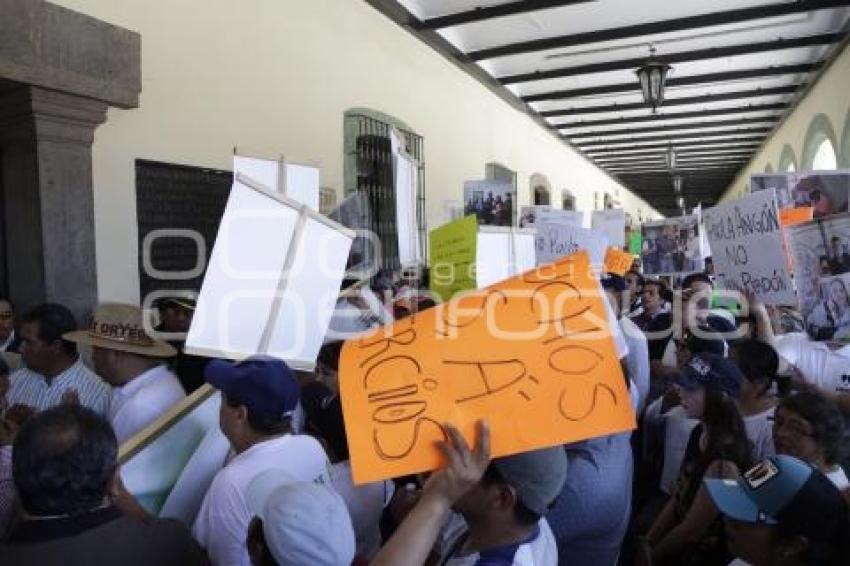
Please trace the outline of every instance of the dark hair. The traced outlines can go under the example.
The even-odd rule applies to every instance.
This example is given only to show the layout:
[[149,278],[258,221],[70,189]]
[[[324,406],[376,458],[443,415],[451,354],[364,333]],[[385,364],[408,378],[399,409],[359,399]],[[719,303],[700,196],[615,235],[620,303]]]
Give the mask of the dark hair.
[[77,405],[60,405],[41,412],[25,423],[15,438],[13,449],[13,478],[22,506],[28,513],[36,516],[79,515],[101,506],[111,478],[117,467],[117,440],[109,422],[90,409]]
[[[538,523],[542,516],[532,511],[521,501],[517,499],[514,509],[514,519],[521,525],[527,526]],[[510,485],[504,478],[492,462],[488,466],[481,480],[482,485],[489,486],[496,484],[501,484]]]
[[241,406],[245,406],[247,413],[247,420],[250,427],[256,432],[265,435],[278,435],[287,433],[291,431],[291,417],[270,417],[253,413],[246,403],[236,398],[223,394],[222,396],[227,405],[232,408],[237,408]]
[[626,273],[625,275],[635,275],[637,279],[639,286],[643,287],[645,280],[644,276],[638,271],[634,269],[629,269]]
[[341,351],[344,342],[340,340],[326,343],[320,347],[317,359],[317,366],[320,365],[328,368],[336,372],[338,368]]
[[776,377],[779,365],[779,358],[774,348],[770,345],[758,340],[746,338],[736,342],[734,348],[736,363],[746,379],[759,387],[761,395],[767,393]]
[[30,323],[37,322],[39,326],[38,338],[47,344],[51,344],[58,340],[62,341],[62,348],[66,355],[73,357],[77,354],[76,344],[61,338],[64,334],[77,329],[77,322],[70,310],[63,305],[54,303],[44,303],[33,308],[25,313],[21,318],[23,323]]
[[842,458],[842,442],[845,425],[843,415],[835,403],[821,394],[809,391],[803,391],[783,399],[778,408],[793,412],[809,423],[812,428],[812,438],[822,451],[827,464],[834,465]]
[[710,277],[707,274],[699,272],[701,273],[693,273],[685,277],[682,281],[682,289],[686,289],[690,287],[693,283],[698,282],[703,282],[708,284],[713,287],[713,283]]
[[660,296],[668,290],[667,286],[662,280],[658,279],[646,279],[643,283],[643,288],[651,286],[655,286],[658,290]]
[[8,375],[12,372],[7,362],[1,356],[0,359],[0,375]]
[[706,459],[705,463],[706,467],[713,461],[719,459],[727,460],[735,463],[740,471],[749,469],[752,462],[752,445],[747,435],[745,424],[734,399],[725,392],[712,388],[706,388],[705,393],[705,400],[702,420],[704,424],[708,441],[704,454]]

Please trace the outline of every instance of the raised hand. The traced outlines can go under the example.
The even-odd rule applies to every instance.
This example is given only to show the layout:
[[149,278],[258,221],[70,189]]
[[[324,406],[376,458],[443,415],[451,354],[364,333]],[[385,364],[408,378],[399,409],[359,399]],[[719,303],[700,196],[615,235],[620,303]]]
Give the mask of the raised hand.
[[477,425],[478,438],[476,447],[471,451],[465,440],[458,430],[452,425],[445,426],[450,441],[437,443],[439,448],[446,457],[446,467],[432,474],[424,485],[422,497],[440,500],[444,505],[451,506],[480,481],[490,462],[490,430],[486,422],[480,420]]

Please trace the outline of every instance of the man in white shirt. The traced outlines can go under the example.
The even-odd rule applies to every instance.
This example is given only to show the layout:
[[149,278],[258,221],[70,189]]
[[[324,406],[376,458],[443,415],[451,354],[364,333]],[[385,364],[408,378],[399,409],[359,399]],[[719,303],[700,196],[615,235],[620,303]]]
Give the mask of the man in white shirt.
[[204,374],[207,381],[222,392],[220,426],[236,456],[217,473],[204,499],[193,528],[193,535],[207,551],[214,566],[250,566],[250,560],[245,544],[248,528],[253,515],[246,500],[248,487],[253,479],[267,470],[278,470],[296,482],[310,482],[330,484],[328,459],[320,443],[310,436],[290,434],[291,418],[299,402],[299,385],[293,373],[282,361],[256,358],[236,363],[214,360],[207,364]]
[[104,416],[107,411],[111,388],[81,362],[75,344],[63,339],[63,335],[77,329],[76,321],[70,310],[59,304],[48,303],[35,307],[22,316],[20,352],[24,367],[14,372],[10,377],[10,386],[6,396],[9,408],[21,405],[38,412],[66,401],[78,402]]
[[131,304],[103,303],[96,308],[89,330],[70,332],[62,337],[68,341],[92,347],[92,359],[95,371],[112,386],[107,416],[115,432],[119,444],[124,442],[160,417],[170,408],[185,398],[185,393],[178,379],[164,364],[165,359],[176,355],[177,350],[166,342],[152,339],[144,330],[142,309]]

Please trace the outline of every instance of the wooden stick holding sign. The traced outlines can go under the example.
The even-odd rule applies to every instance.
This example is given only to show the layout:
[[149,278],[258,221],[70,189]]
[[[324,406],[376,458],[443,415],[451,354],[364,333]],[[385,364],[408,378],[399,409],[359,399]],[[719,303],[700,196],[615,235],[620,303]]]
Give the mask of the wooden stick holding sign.
[[277,160],[254,156],[238,154],[234,147],[233,167],[234,176],[241,175],[250,178],[266,187],[273,192],[278,192],[307,206],[315,211],[319,211],[320,195],[320,179],[318,166],[313,163],[288,160],[282,155]]
[[340,390],[355,482],[359,484],[435,469],[442,463],[435,442],[444,438],[443,423],[453,423],[469,441],[474,437],[475,422],[486,417],[492,430],[492,455],[496,457],[634,429],[635,418],[608,324],[600,283],[590,273],[588,255],[580,252],[476,292],[461,295],[448,302],[391,324],[344,345],[340,362]]

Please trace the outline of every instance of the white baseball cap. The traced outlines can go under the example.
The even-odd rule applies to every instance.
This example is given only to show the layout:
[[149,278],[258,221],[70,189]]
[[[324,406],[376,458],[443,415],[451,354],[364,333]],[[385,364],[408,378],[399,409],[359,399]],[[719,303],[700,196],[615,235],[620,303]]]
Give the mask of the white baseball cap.
[[253,479],[249,485],[246,495],[247,504],[252,514],[262,519],[265,542],[271,554],[280,566],[333,566],[350,564],[355,556],[356,544],[349,512],[342,497],[329,485],[297,481],[282,470],[267,470]]

